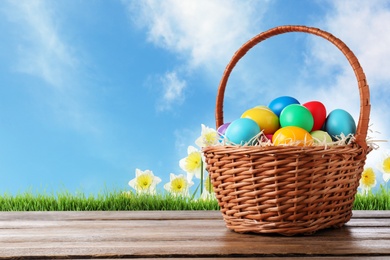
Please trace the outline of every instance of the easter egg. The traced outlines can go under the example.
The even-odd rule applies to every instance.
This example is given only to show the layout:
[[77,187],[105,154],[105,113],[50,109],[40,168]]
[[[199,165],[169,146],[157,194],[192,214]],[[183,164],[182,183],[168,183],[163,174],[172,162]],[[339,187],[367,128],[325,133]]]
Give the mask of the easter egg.
[[226,138],[231,142],[235,144],[240,144],[242,145],[249,142],[255,136],[260,133],[260,128],[257,123],[253,120],[248,118],[240,118],[231,122],[229,126],[227,128],[225,134]]
[[327,115],[325,106],[320,102],[318,101],[309,101],[311,102],[304,103],[303,106],[307,108],[311,113],[313,117],[314,121],[314,124],[312,130],[313,131],[322,129],[326,119],[326,115]]
[[245,111],[241,116],[241,118],[249,118],[253,120],[258,124],[260,129],[263,130],[264,135],[265,134],[273,134],[278,128],[279,130],[279,119],[271,110],[257,107],[258,108],[252,108],[248,110]]
[[267,139],[272,141],[273,134],[266,134],[265,136]]
[[355,134],[356,132],[356,125],[354,120],[352,116],[346,111],[342,109],[336,109],[332,111],[331,111],[328,116],[325,123],[325,131],[329,133],[333,140],[337,140],[337,136],[338,138],[342,133],[346,136],[350,134]]
[[333,142],[331,137],[327,132],[320,130],[315,130],[310,133],[313,139],[314,143],[315,144],[320,145],[324,145],[329,144]]
[[259,105],[253,108],[259,108],[268,110],[272,111],[270,108],[264,105]]
[[301,105],[297,104],[291,104],[284,108],[281,113],[279,118],[281,127],[292,126],[294,126],[302,128],[309,132],[312,130],[314,124],[314,120],[312,115],[310,111],[305,107]]
[[313,139],[310,134],[309,132],[302,128],[294,126],[289,126],[278,129],[275,133],[272,138],[272,142],[275,146],[284,145],[305,146],[311,146],[313,143]]
[[260,142],[263,143],[272,143],[272,138],[273,134],[269,134],[265,135],[264,134],[260,136]]
[[269,103],[268,107],[279,117],[282,110],[289,105],[294,104],[300,104],[299,101],[292,97],[288,96],[283,96],[276,98]]
[[230,122],[226,123],[225,123],[218,127],[217,131],[220,136],[226,135],[225,134],[227,128],[230,124]]

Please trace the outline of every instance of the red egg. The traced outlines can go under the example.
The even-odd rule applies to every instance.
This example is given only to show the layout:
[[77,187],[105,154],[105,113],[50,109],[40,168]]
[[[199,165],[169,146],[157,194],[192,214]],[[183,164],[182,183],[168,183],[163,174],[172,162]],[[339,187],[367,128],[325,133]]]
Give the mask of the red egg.
[[326,118],[326,109],[324,105],[321,102],[317,101],[311,101],[304,104],[302,105],[304,106],[310,111],[312,115],[314,120],[314,124],[312,130],[312,131],[319,130],[321,129],[325,122]]

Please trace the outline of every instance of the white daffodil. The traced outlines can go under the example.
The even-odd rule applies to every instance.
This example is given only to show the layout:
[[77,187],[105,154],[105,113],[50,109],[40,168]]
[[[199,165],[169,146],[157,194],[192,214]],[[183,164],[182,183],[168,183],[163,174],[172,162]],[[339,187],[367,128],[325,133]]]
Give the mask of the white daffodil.
[[185,197],[189,196],[189,188],[194,184],[192,181],[188,181],[186,177],[182,174],[176,175],[172,173],[170,175],[170,182],[169,182],[164,185],[164,189],[174,196],[185,196]]
[[386,184],[390,179],[390,155],[388,154],[384,154],[382,162],[378,165],[378,169],[382,172],[383,176],[382,174],[383,179],[385,182]]
[[208,127],[203,124],[201,124],[202,129],[201,131],[201,135],[195,142],[196,146],[197,145],[201,148],[203,147],[212,146],[220,144],[219,140],[219,136],[218,132],[214,129]]
[[161,179],[153,174],[153,172],[149,170],[141,171],[140,169],[136,169],[136,176],[134,179],[130,180],[128,184],[139,193],[146,194],[155,194],[155,189],[157,184],[161,182]]
[[200,197],[200,200],[205,200],[203,201],[212,200],[216,199],[212,184],[210,180],[210,176],[208,175],[205,180],[204,183],[204,189]]
[[205,189],[204,189],[200,197],[200,200],[207,201],[214,200],[216,199],[215,194],[216,193],[212,192],[211,193]]
[[189,146],[187,150],[188,156],[184,158],[179,161],[179,165],[183,170],[187,172],[187,177],[188,181],[192,181],[193,176],[194,176],[199,179],[201,178],[202,172],[204,172],[205,167],[203,161],[201,152],[193,146]]
[[205,190],[210,193],[213,193],[214,192],[213,187],[213,186],[210,179],[210,175],[208,175],[205,179],[204,184]]
[[367,195],[370,190],[376,185],[376,178],[375,173],[371,167],[368,168],[366,168],[363,172],[360,181],[360,186],[359,186],[362,190],[363,194]]

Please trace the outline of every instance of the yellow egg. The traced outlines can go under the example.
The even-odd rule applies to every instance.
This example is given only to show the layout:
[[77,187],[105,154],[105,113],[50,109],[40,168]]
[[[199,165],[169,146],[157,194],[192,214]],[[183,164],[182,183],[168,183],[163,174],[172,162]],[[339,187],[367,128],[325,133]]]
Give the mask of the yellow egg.
[[256,107],[245,111],[241,116],[241,118],[249,118],[253,120],[257,123],[264,134],[272,134],[277,130],[279,129],[279,119],[270,109],[266,109],[261,107]]
[[273,136],[272,141],[275,146],[283,145],[304,146],[309,146],[313,145],[313,139],[309,132],[302,128],[294,126],[288,126],[279,129],[275,132]]
[[259,105],[253,108],[259,108],[268,110],[272,111],[270,108],[264,105]]

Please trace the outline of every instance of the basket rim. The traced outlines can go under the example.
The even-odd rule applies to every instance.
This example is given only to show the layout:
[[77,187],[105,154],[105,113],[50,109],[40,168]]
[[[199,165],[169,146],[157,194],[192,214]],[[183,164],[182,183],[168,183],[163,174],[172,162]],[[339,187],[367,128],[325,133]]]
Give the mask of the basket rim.
[[278,26],[258,34],[242,45],[235,53],[228,64],[225,69],[218,87],[215,112],[216,128],[217,128],[223,124],[223,106],[225,89],[230,75],[233,69],[240,59],[252,48],[261,42],[271,37],[286,33],[295,32],[301,32],[310,34],[321,37],[330,42],[334,45],[342,52],[349,62],[355,74],[357,80],[360,97],[360,107],[359,120],[357,126],[355,137],[355,142],[366,151],[368,147],[366,140],[368,130],[370,110],[371,109],[369,88],[365,74],[356,56],[355,55],[344,42],[330,33],[315,27],[310,27],[299,25],[284,25],[282,26]]
[[208,153],[219,154],[245,154],[246,152],[251,153],[263,153],[267,156],[270,152],[281,153],[287,153],[296,154],[303,153],[310,154],[308,153],[324,154],[322,153],[331,154],[339,154],[346,151],[358,153],[364,148],[354,143],[349,144],[325,146],[321,145],[306,146],[284,145],[279,146],[269,145],[265,146],[257,145],[219,145],[203,147],[202,152],[206,154]]

